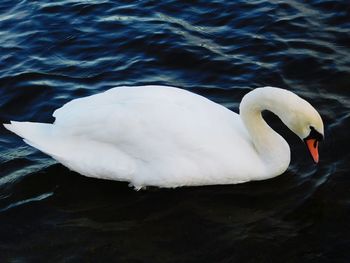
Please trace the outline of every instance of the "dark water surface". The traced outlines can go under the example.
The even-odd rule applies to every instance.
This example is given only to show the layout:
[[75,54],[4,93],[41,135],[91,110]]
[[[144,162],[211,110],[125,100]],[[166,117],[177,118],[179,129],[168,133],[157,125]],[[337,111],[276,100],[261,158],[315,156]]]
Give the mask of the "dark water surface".
[[47,156],[26,145],[17,136],[0,127],[0,262],[280,262],[350,262],[350,157],[349,153],[350,105],[350,5],[348,1],[269,1],[265,0],[247,1],[210,0],[206,1],[81,1],[75,0],[57,1],[1,0],[0,5],[0,123],[21,120],[53,122],[52,111],[71,99],[97,93],[119,85],[161,84],[181,87],[203,95],[236,111],[241,97],[251,89],[266,85],[282,87],[293,91],[310,101],[319,111],[324,119],[326,138],[320,149],[321,158],[319,166],[313,165],[302,143],[272,116],[266,116],[288,140],[292,149],[292,164],[286,173],[272,180],[236,185],[184,188],[172,190],[154,189],[136,192],[125,183],[90,179],[70,171]]

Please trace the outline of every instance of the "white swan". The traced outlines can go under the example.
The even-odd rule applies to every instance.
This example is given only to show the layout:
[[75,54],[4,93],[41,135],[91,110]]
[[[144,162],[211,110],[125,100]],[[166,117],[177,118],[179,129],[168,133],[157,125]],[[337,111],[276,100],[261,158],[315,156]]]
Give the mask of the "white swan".
[[137,188],[148,186],[171,187],[222,184],[233,184],[271,178],[281,174],[287,169],[290,162],[290,149],[288,143],[265,122],[261,115],[262,110],[272,111],[295,133],[304,140],[315,162],[318,162],[318,142],[322,140],[324,131],[322,119],[315,109],[307,102],[290,91],[271,87],[258,88],[245,95],[240,105],[240,116],[224,107],[196,94],[178,88],[162,86],[140,86],[138,87],[117,87],[96,95],[73,100],[54,112],[55,122],[51,124],[12,121],[11,124],[3,124],[7,129],[24,138],[25,142],[49,155],[72,170],[89,177],[128,181]]

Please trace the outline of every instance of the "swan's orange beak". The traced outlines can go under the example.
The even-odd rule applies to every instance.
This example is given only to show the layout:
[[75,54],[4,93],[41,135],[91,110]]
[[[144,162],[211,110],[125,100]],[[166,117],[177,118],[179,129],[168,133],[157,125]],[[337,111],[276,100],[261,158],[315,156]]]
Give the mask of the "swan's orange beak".
[[316,139],[310,138],[311,139],[306,139],[305,141],[309,151],[315,163],[318,163],[319,159],[318,146],[318,141]]

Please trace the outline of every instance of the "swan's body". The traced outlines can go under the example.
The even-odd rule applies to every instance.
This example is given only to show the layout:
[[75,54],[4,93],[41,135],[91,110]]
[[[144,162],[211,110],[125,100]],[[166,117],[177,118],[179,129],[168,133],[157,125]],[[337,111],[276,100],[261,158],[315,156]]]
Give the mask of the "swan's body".
[[[143,86],[139,87],[118,87],[96,95],[73,100],[54,112],[55,122],[51,124],[24,122],[12,122],[4,126],[22,137],[26,142],[51,156],[69,168],[86,176],[131,182],[136,188],[144,186],[175,187],[189,185],[232,184],[274,177],[284,172],[288,167],[290,160],[290,150],[286,141],[269,127],[261,116],[261,110],[270,110],[277,114],[293,131],[303,138],[308,135],[310,126],[314,127],[319,134],[323,134],[323,126],[321,118],[311,105],[296,95],[288,91],[269,87],[257,89],[245,96],[241,103],[239,115],[203,97],[178,88],[159,86]],[[294,117],[299,114],[307,115],[306,127],[298,127],[304,119]]]

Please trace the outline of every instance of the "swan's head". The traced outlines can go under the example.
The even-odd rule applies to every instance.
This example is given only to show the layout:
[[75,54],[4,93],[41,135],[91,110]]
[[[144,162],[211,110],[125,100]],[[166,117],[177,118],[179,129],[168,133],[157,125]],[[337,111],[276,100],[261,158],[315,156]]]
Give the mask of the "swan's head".
[[303,99],[294,94],[296,96],[290,100],[287,104],[290,106],[288,111],[282,118],[286,125],[296,134],[304,141],[315,163],[318,163],[319,157],[318,150],[318,146],[319,142],[323,140],[324,134],[324,129],[323,122],[319,114],[312,105]]
[[255,89],[244,96],[240,105],[240,115],[251,134],[256,139],[255,133],[259,133],[259,128],[256,127],[257,125],[256,117],[264,110],[270,111],[276,114],[283,122],[290,129],[296,134],[305,142],[310,153],[314,161],[317,163],[319,159],[318,150],[318,143],[323,139],[324,133],[324,128],[322,120],[319,114],[311,104],[292,92],[287,90],[273,87],[265,87]]

